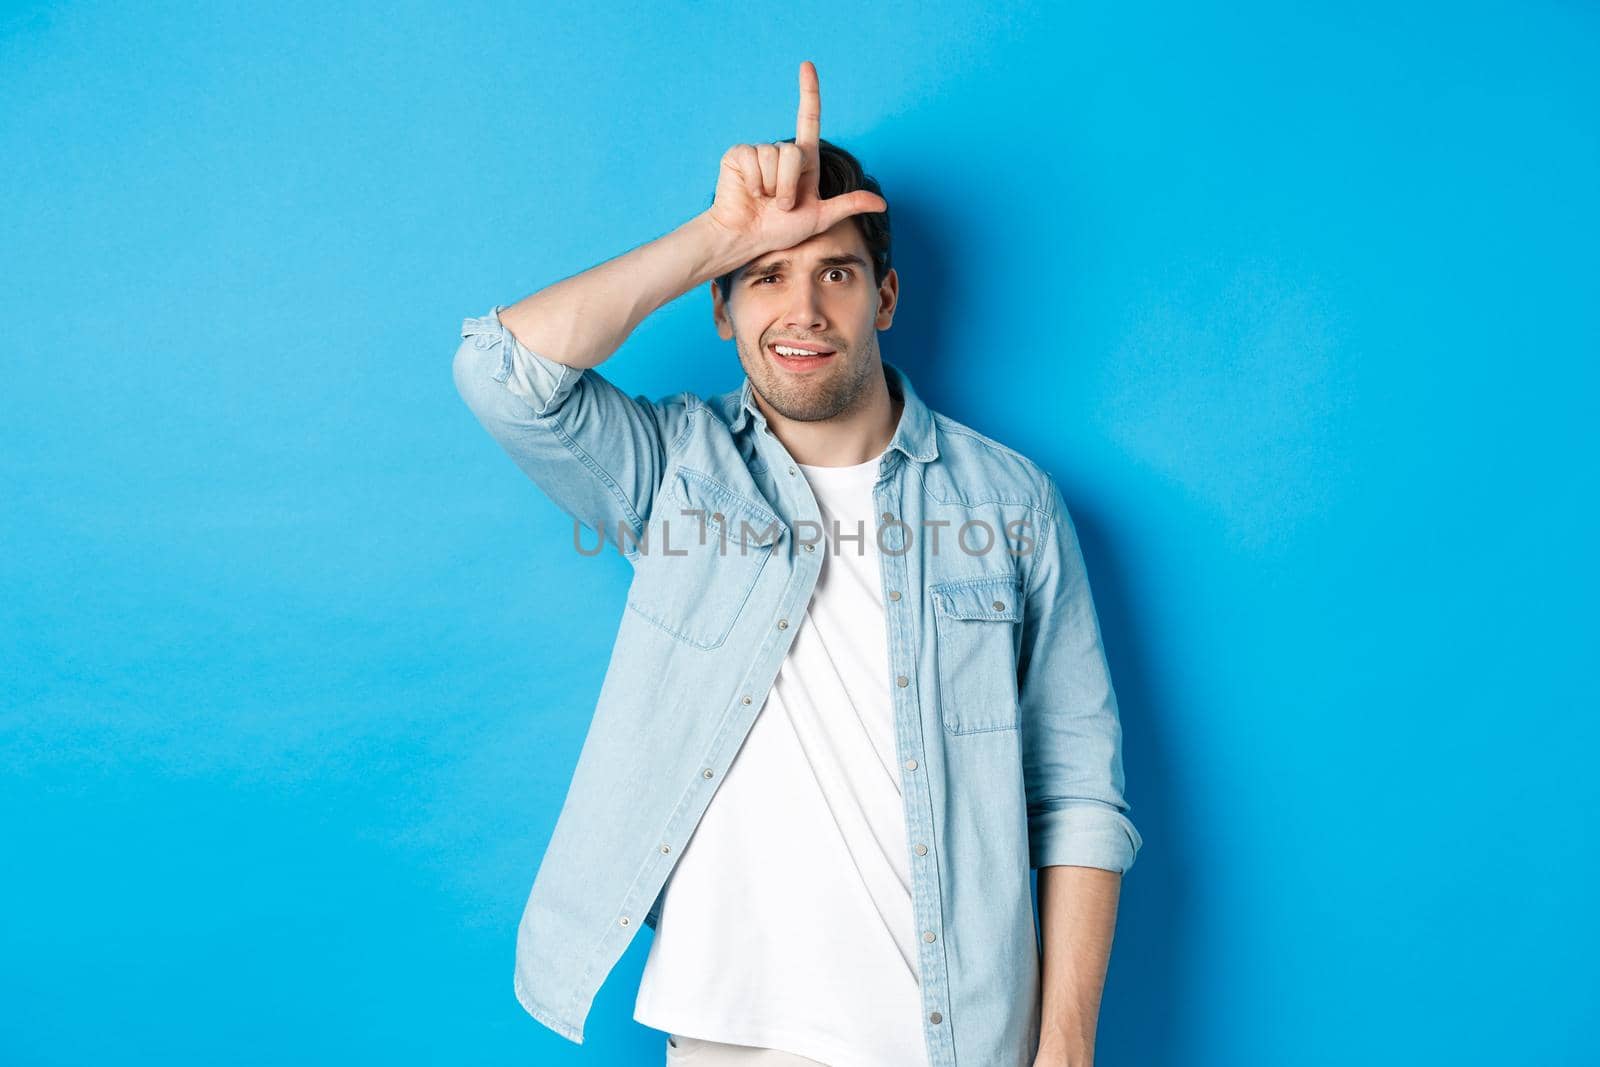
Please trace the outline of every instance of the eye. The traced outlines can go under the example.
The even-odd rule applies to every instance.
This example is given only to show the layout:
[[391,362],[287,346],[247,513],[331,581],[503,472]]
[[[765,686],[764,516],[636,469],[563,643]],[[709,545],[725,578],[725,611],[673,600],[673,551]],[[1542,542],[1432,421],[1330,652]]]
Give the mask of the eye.
[[836,267],[834,268],[830,268],[827,273],[830,274],[837,272],[842,274],[849,275],[853,273],[849,268]]
[[779,276],[775,274],[769,274],[760,277],[755,280],[753,284],[758,286]]

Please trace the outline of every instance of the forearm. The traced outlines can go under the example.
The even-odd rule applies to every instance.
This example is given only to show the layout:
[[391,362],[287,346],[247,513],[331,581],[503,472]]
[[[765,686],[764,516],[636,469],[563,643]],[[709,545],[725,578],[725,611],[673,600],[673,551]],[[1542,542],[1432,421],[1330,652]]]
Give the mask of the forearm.
[[1038,869],[1039,904],[1043,944],[1040,1054],[1055,1057],[1055,1062],[1076,1067],[1092,1065],[1098,1013],[1113,939],[1122,876],[1119,872],[1092,867],[1053,865]]
[[701,213],[663,236],[527,296],[499,313],[501,322],[527,348],[560,363],[580,369],[597,366],[614,353],[641,322],[655,310],[693,288],[748,262],[761,250],[745,248],[739,240]]

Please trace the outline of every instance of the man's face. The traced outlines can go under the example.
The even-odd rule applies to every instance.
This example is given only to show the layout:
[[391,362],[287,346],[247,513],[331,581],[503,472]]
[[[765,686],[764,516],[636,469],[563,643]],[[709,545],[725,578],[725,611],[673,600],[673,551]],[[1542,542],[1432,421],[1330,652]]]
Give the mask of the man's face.
[[[870,256],[856,223],[846,217],[830,229],[788,249],[767,253],[734,272],[726,304],[713,282],[714,311],[720,336],[735,341],[740,360],[760,398],[783,417],[799,421],[823,421],[854,409],[876,376],[883,378],[876,331],[890,326],[897,297],[897,276],[891,268],[881,286],[874,283]],[[796,347],[823,350],[826,355],[785,357],[779,349],[791,343]]]

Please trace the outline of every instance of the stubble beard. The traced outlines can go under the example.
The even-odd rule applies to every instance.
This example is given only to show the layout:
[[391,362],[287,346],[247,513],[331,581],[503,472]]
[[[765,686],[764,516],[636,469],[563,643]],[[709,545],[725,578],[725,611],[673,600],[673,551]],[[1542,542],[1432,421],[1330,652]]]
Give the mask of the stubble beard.
[[741,359],[754,388],[771,408],[787,419],[802,422],[823,421],[845,413],[862,400],[877,362],[876,337],[873,333],[862,346],[851,349],[838,349],[832,360],[834,364],[819,374],[788,376],[772,366],[764,351],[758,350],[752,353],[742,340],[738,345]]

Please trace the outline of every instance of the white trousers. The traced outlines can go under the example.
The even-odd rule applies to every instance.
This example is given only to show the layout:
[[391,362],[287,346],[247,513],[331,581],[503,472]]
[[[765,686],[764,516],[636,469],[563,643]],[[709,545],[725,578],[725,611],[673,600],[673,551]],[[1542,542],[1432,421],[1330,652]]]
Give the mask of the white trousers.
[[725,1043],[670,1034],[667,1041],[666,1067],[784,1067],[828,1067],[818,1061],[777,1049]]

